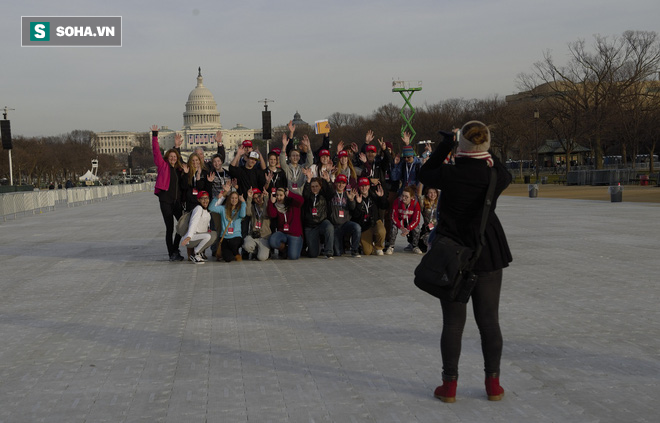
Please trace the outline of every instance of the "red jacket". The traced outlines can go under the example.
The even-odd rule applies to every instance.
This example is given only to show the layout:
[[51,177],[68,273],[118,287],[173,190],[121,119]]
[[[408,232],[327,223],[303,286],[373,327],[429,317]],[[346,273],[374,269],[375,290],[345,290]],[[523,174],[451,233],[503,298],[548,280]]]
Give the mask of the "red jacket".
[[278,231],[284,232],[283,229],[285,223],[289,224],[289,231],[285,233],[291,236],[298,237],[302,236],[303,232],[301,214],[301,209],[304,201],[303,197],[293,192],[289,191],[288,197],[292,200],[286,212],[286,219],[284,214],[279,212],[272,201],[268,201],[268,208],[267,206],[268,213],[271,218],[277,218],[277,227]]
[[421,210],[418,202],[413,198],[407,208],[399,196],[394,202],[392,210],[392,220],[398,229],[406,228],[412,231],[418,226],[420,222]]

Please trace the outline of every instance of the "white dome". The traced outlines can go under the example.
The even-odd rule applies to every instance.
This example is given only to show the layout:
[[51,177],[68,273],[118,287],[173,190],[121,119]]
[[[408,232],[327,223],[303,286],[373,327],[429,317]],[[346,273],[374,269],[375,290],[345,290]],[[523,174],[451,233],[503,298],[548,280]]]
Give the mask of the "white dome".
[[193,129],[216,128],[220,128],[220,114],[217,105],[211,92],[203,84],[203,80],[200,67],[197,79],[197,86],[190,92],[186,106],[186,110],[183,115],[184,117],[184,128]]

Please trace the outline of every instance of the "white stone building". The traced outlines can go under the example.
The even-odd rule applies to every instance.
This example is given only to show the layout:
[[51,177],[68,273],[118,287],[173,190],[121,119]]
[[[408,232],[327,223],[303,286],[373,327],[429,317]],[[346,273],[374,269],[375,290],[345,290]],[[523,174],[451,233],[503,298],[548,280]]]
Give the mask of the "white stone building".
[[[236,146],[246,140],[253,140],[257,131],[245,127],[240,124],[229,130],[222,129],[218,107],[213,95],[203,84],[203,80],[200,67],[196,87],[190,92],[183,117],[184,124],[182,130],[174,131],[165,126],[159,128],[159,144],[165,150],[174,147],[175,135],[180,134],[184,140],[180,150],[185,160],[196,147],[202,147],[205,152],[205,157],[210,158],[217,150],[217,144],[214,139],[216,132],[221,131],[223,135],[223,141],[226,151],[226,162],[230,161]],[[96,148],[99,153],[115,155],[130,153],[135,146],[137,146],[139,135],[145,133],[120,131],[97,132],[98,139]]]

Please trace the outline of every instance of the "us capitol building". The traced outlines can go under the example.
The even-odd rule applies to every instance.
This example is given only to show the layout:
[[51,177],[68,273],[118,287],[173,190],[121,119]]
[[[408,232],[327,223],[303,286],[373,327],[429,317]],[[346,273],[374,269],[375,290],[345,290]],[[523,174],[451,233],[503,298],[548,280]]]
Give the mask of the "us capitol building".
[[[261,130],[257,131],[243,127],[240,123],[230,130],[224,129],[220,123],[220,115],[214,96],[204,85],[200,67],[196,86],[189,94],[185,112],[183,113],[184,125],[180,131],[174,131],[165,126],[159,128],[159,145],[165,150],[174,146],[175,135],[180,134],[184,140],[181,146],[182,156],[187,157],[195,147],[204,147],[205,157],[211,157],[217,150],[217,144],[214,139],[216,132],[220,130],[223,135],[223,143],[227,152],[227,161],[231,160],[236,146],[246,140],[254,140],[255,134],[261,138]],[[144,132],[109,131],[97,133],[96,151],[103,154],[116,155],[130,153],[134,147],[138,145],[140,136],[144,136]]]

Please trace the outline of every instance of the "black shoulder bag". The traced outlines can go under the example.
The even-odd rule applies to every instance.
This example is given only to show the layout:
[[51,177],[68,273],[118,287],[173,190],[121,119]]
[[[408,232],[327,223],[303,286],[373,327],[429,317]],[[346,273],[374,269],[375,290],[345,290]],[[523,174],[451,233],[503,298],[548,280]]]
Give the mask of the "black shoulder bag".
[[429,249],[415,270],[414,284],[420,289],[435,297],[448,301],[455,302],[467,303],[478,278],[472,269],[478,259],[485,244],[485,238],[484,234],[487,220],[494,194],[496,178],[496,170],[491,167],[491,176],[483,208],[480,229],[480,245],[474,250],[451,238],[437,233]]

